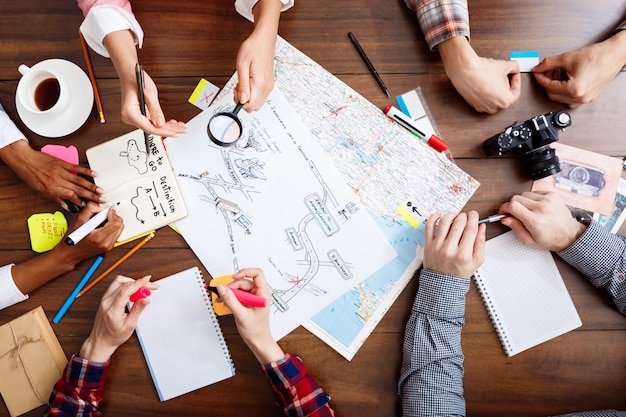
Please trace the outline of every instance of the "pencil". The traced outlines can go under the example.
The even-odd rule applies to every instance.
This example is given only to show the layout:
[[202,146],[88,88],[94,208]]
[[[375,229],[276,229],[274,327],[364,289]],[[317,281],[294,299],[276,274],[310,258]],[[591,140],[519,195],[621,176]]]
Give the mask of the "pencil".
[[97,85],[94,71],[87,44],[81,32],[79,30],[79,35],[81,42],[83,52],[89,76],[92,86],[94,94],[97,110],[99,114],[100,123],[105,123],[105,119]]
[[385,94],[390,97],[389,91],[379,75],[377,71],[367,56],[354,35],[349,31],[348,36],[359,54],[365,63],[379,85]]
[[146,237],[135,246],[127,253],[91,282],[82,290],[76,295],[76,299],[83,295],[115,269],[129,258],[156,235],[153,233]]

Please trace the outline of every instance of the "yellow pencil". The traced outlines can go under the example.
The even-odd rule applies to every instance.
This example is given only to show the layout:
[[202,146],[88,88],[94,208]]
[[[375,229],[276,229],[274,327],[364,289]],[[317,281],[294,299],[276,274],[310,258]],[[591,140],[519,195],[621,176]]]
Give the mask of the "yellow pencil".
[[97,85],[94,71],[87,44],[81,32],[79,30],[79,35],[81,42],[83,52],[89,76],[92,86],[94,94],[97,110],[99,114],[100,123],[105,123],[105,119]]
[[156,235],[153,233],[148,235],[128,252],[101,274],[97,277],[84,288],[75,296],[78,298],[84,294],[99,282],[103,279],[116,268],[124,262],[142,247],[150,240]]

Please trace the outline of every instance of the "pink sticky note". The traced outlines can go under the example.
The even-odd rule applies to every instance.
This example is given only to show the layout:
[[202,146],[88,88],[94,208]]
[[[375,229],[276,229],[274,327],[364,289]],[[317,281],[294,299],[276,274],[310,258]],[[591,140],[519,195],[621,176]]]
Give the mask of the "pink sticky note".
[[78,150],[75,146],[71,145],[67,147],[61,145],[49,144],[42,147],[41,151],[57,158],[73,164],[78,165],[79,161],[79,157]]

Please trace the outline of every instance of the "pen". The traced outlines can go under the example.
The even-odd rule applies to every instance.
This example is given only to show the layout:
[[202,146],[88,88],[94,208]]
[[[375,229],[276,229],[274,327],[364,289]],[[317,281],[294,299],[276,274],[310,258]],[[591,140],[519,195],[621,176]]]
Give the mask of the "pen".
[[[243,304],[256,307],[266,307],[266,299],[262,297],[256,295],[236,288],[229,287],[239,301]],[[218,295],[217,287],[208,285],[204,288]]]
[[[144,93],[144,73],[141,65],[138,62],[136,65],[136,78],[138,89],[138,94],[140,110],[142,115],[146,116],[145,100]],[[144,131],[145,147],[147,153],[149,156],[149,143],[150,135]]]
[[505,214],[500,214],[498,215],[493,215],[479,220],[477,224],[487,224],[497,222],[502,220],[504,218],[509,216]]
[[76,287],[64,303],[53,319],[53,324],[58,324],[73,303],[77,295],[82,289],[93,274],[97,268],[102,262],[105,256],[101,254],[95,260],[89,269],[82,278],[79,282]]
[[398,109],[392,105],[388,105],[383,111],[387,116],[398,123],[419,138],[427,142],[432,148],[438,152],[444,152],[448,148],[448,144],[444,140],[433,134],[426,140],[426,134],[414,125],[412,120]]
[[352,32],[348,32],[348,36],[361,57],[374,77],[381,88],[385,93],[389,98],[390,96],[389,91],[383,82],[378,73],[355,37]]
[[[111,205],[102,210],[87,221],[66,237],[65,242],[68,246],[72,246],[77,244],[86,236],[92,231],[101,225],[107,218]],[[113,205],[116,206],[120,204],[118,203]]]
[[96,285],[100,281],[106,277],[107,275],[124,262],[129,258],[155,236],[154,232],[153,234],[148,235],[128,252],[101,274],[97,277],[88,285],[75,296],[78,298],[83,295]]
[[89,76],[94,94],[95,101],[100,120],[100,123],[105,123],[105,120],[99,92],[97,85],[94,71],[87,44],[81,32],[79,30],[79,35],[84,56]]

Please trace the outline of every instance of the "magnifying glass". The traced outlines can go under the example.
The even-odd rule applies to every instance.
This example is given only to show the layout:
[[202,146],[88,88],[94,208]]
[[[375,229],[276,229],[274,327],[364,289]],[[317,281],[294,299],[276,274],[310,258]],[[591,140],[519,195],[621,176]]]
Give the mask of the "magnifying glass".
[[243,132],[242,124],[237,115],[244,103],[238,103],[232,112],[220,112],[213,115],[208,122],[207,131],[209,137],[213,143],[223,147],[228,147],[232,146],[240,139]]

